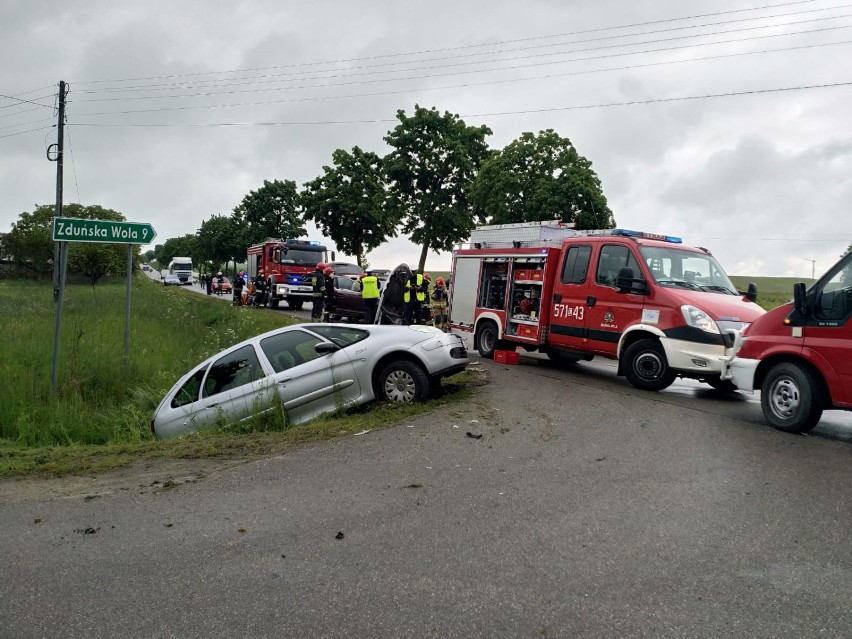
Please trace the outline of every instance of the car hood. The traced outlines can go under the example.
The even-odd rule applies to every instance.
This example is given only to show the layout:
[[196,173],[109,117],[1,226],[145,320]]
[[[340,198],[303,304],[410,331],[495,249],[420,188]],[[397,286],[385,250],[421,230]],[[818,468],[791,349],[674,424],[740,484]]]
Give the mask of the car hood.
[[728,295],[724,294],[690,290],[666,289],[676,300],[680,301],[681,305],[687,304],[697,307],[705,312],[716,321],[728,321],[749,323],[765,314],[765,310],[755,303],[739,295]]

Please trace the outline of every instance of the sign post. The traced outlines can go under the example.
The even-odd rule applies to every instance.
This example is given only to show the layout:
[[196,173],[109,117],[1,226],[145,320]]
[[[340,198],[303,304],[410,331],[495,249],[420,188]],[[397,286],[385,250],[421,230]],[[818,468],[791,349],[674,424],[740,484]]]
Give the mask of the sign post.
[[59,338],[67,262],[68,242],[87,242],[127,244],[127,282],[125,320],[124,361],[126,366],[129,360],[130,307],[131,293],[133,244],[150,244],[157,235],[151,224],[134,222],[58,217],[54,217],[52,227],[52,239],[60,245],[60,265],[57,315],[54,340],[52,372],[52,391],[56,393],[57,381],[57,365],[59,345]]

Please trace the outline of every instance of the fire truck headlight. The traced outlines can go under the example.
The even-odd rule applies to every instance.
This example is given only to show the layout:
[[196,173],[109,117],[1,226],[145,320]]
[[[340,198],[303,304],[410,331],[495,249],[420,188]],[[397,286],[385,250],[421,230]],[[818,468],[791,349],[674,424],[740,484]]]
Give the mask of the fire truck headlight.
[[687,325],[700,329],[709,333],[721,334],[719,327],[715,321],[706,313],[702,310],[696,307],[689,305],[683,305],[681,308],[684,319]]

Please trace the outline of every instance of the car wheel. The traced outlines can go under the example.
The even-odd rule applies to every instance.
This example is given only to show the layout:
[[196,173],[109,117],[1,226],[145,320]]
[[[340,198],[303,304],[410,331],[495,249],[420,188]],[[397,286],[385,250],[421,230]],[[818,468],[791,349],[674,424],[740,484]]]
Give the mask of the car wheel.
[[761,406],[766,420],[774,427],[785,432],[802,433],[810,431],[820,420],[823,410],[818,383],[811,372],[799,365],[792,363],[782,363],[774,366],[765,376],[761,389]]
[[407,403],[423,401],[428,396],[430,385],[428,376],[421,366],[409,361],[401,360],[387,365],[380,374],[377,381],[378,389],[377,395],[384,400],[395,403]]
[[722,393],[731,393],[737,391],[737,386],[730,380],[723,380],[717,377],[714,377],[703,380],[715,390]]
[[672,384],[676,377],[676,373],[669,367],[664,350],[660,342],[654,339],[644,339],[636,342],[627,348],[623,356],[623,367],[625,376],[634,387],[644,390],[655,391],[663,390]]
[[288,304],[290,309],[295,311],[299,311],[302,310],[303,306],[303,300],[291,300],[293,301],[288,300]]
[[475,335],[475,346],[480,355],[484,358],[493,359],[495,349],[498,342],[498,332],[496,324],[492,321],[484,321],[479,327]]

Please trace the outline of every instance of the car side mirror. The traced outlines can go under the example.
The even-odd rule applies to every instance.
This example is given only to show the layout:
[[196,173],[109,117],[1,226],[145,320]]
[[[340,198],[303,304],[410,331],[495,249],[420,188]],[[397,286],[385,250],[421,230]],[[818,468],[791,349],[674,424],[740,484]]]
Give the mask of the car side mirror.
[[793,293],[794,307],[797,313],[803,317],[807,317],[808,310],[806,288],[804,283],[799,282],[793,285]]
[[315,346],[315,350],[319,355],[323,355],[335,352],[341,349],[335,344],[331,342],[320,342]]
[[635,278],[633,269],[629,267],[623,267],[619,269],[616,280],[616,288],[619,293],[630,293],[644,295],[648,294],[647,284],[644,280]]
[[757,287],[756,283],[750,282],[748,285],[747,291],[745,294],[746,299],[752,302],[756,302],[757,296]]

